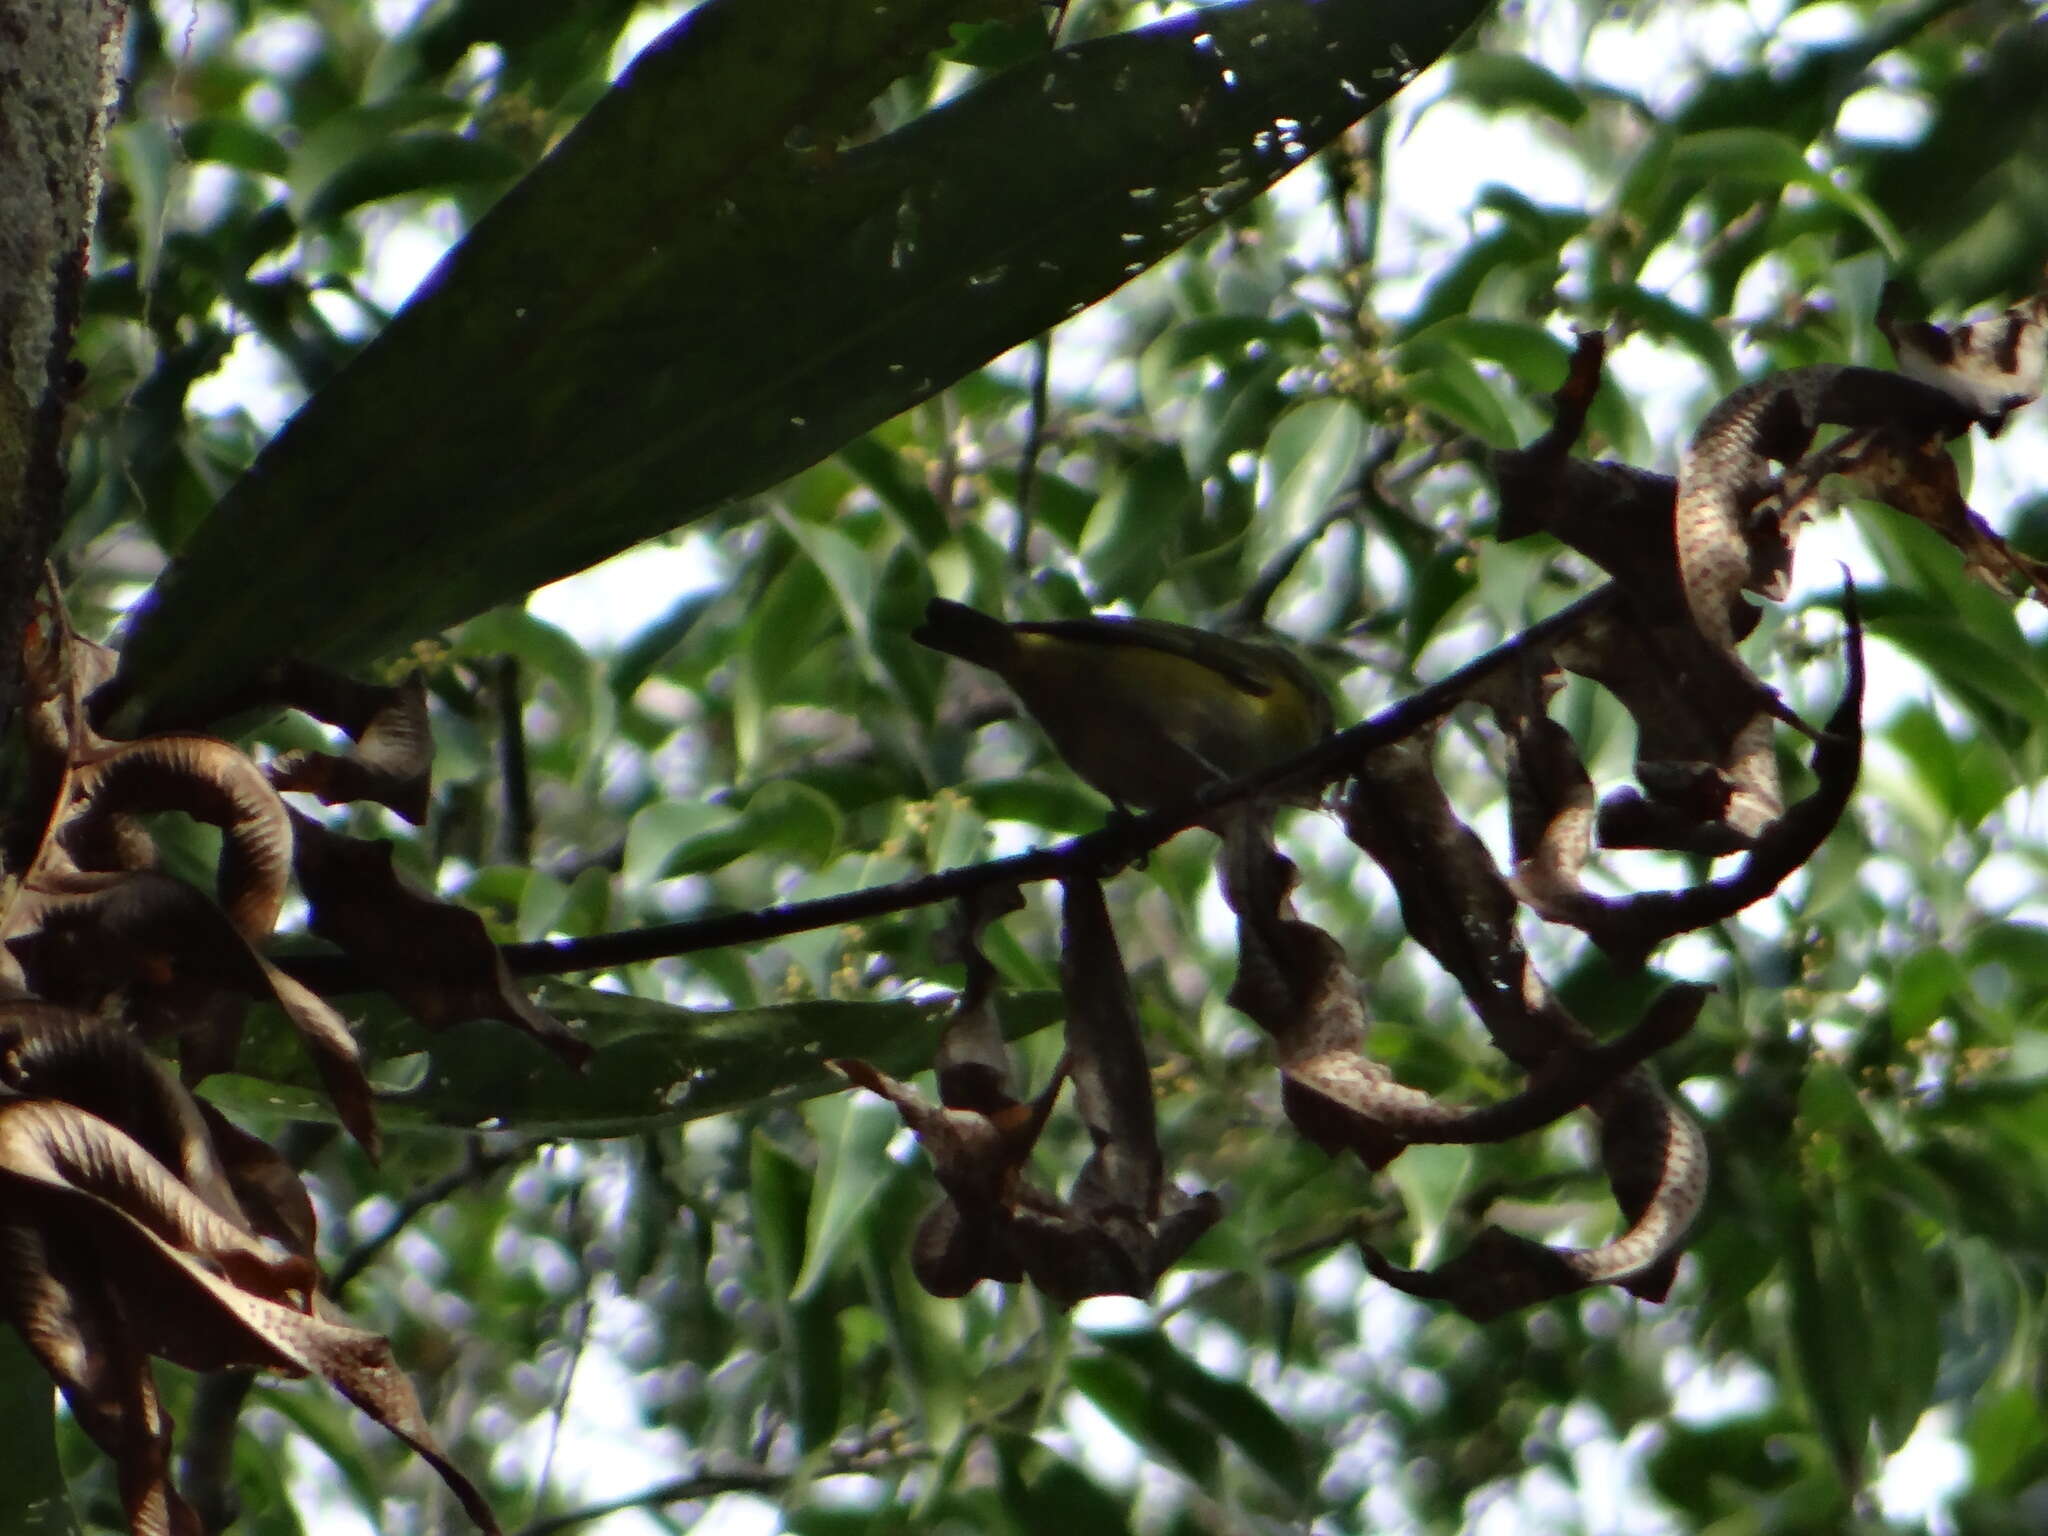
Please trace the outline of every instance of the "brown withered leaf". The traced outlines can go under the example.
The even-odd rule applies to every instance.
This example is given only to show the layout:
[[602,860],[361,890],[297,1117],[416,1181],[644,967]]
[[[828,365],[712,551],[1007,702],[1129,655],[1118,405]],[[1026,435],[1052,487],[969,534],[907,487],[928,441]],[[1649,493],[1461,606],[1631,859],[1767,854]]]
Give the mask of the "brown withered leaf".
[[23,888],[9,914],[5,944],[32,991],[90,1012],[119,992],[144,1033],[190,1034],[203,1029],[196,1060],[208,1066],[231,1057],[240,1027],[240,999],[268,996],[276,1000],[303,1040],[344,1124],[374,1159],[379,1145],[374,1108],[357,1047],[345,1023],[332,1007],[258,955],[218,906],[192,886],[153,871],[46,874]]
[[[1603,1160],[1630,1228],[1612,1242],[1592,1249],[1557,1249],[1493,1226],[1485,1227],[1465,1251],[1435,1270],[1424,1271],[1397,1267],[1368,1245],[1361,1245],[1366,1268],[1382,1281],[1418,1298],[1444,1300],[1473,1320],[1486,1321],[1532,1304],[1605,1284],[1617,1285],[1650,1302],[1664,1301],[1675,1275],[1678,1255],[1702,1207],[1710,1175],[1706,1142],[1695,1120],[1672,1103],[1644,1069],[1623,1078],[1597,1107],[1603,1117]],[[1698,1000],[1678,996],[1689,989],[1673,988],[1656,1005],[1697,1011]]]
[[1697,989],[1675,989],[1636,1026],[1611,1043],[1596,1044],[1580,1030],[1559,1028],[1551,1050],[1533,1056],[1532,1082],[1525,1090],[1495,1104],[1477,1108],[1457,1108],[1395,1081],[1387,1068],[1364,1054],[1365,1016],[1359,985],[1334,937],[1290,914],[1283,902],[1294,877],[1292,867],[1255,829],[1238,828],[1225,848],[1225,894],[1239,918],[1240,970],[1229,1000],[1273,1036],[1283,1079],[1283,1107],[1298,1131],[1329,1154],[1353,1150],[1369,1168],[1381,1168],[1408,1145],[1492,1143],[1532,1132],[1603,1096],[1651,1055],[1689,1031],[1703,996]]
[[248,1227],[310,1261],[316,1256],[317,1220],[309,1195],[294,1166],[266,1142],[233,1123],[211,1102],[195,1099],[218,1162]]
[[1956,464],[1937,437],[1918,436],[1887,427],[1848,434],[1788,470],[1768,509],[1773,516],[1786,517],[1813,501],[1827,477],[1838,476],[1851,480],[1859,492],[1925,524],[1960,551],[1966,576],[2008,597],[2031,597],[2048,604],[2048,565],[2013,548],[1962,497]]
[[[1637,776],[1644,792],[1622,792],[1601,808],[1601,842],[1714,854],[1740,850],[1783,811],[1770,724],[1783,706],[1731,649],[1758,621],[1757,610],[1736,599],[1723,615],[1726,645],[1689,622],[1674,517],[1680,483],[1673,478],[1613,462],[1571,458],[1599,380],[1602,338],[1582,333],[1565,386],[1554,397],[1554,425],[1528,448],[1496,452],[1493,465],[1500,500],[1499,537],[1505,541],[1545,530],[1585,555],[1613,577],[1620,600],[1553,644],[1556,661],[1613,692],[1638,725]],[[1773,523],[1768,537],[1738,528],[1741,573],[1789,561],[1789,548]]]
[[1495,451],[1491,462],[1499,500],[1496,537],[1504,543],[1545,531],[1588,558],[1613,577],[1642,612],[1675,612],[1682,603],[1672,519],[1678,485],[1674,478],[1613,461],[1591,461],[1572,457],[1600,385],[1606,338],[1598,332],[1580,332],[1565,383],[1552,396],[1553,424],[1526,448]]
[[1020,1101],[1010,1089],[1011,1062],[993,1006],[997,973],[980,948],[980,934],[988,922],[1022,904],[1014,886],[975,895],[956,905],[942,939],[965,966],[966,980],[934,1055],[941,1103],[933,1107],[916,1091],[863,1062],[838,1059],[827,1064],[855,1083],[890,1101],[924,1146],[944,1195],[921,1219],[912,1241],[911,1269],[928,1292],[941,1297],[961,1297],[984,1279],[1013,1284],[1025,1278],[1023,1268],[1010,1243],[1009,1230],[1016,1206],[1050,1199],[1031,1186],[1022,1173],[1066,1078],[1064,1061],[1035,1101]]
[[1098,880],[1068,875],[1062,879],[1061,984],[1067,1008],[1067,1054],[1077,1107],[1094,1145],[1099,1197],[1143,1222],[1156,1218],[1165,1177],[1148,1064],[1145,1057],[1138,1014]]
[[853,1083],[890,1101],[925,1149],[945,1198],[922,1218],[912,1246],[912,1270],[930,1293],[944,1297],[963,1296],[984,1278],[1012,1284],[1023,1276],[1022,1267],[1009,1242],[1008,1228],[1017,1203],[1042,1198],[1026,1184],[1022,1172],[1058,1094],[1064,1074],[1057,1074],[1035,1101],[1023,1102],[975,1084],[972,1104],[931,1104],[913,1089],[864,1062],[842,1059],[826,1063]]
[[[921,1220],[912,1245],[912,1269],[926,1289],[939,1296],[961,1296],[984,1278],[1010,1284],[1024,1277],[1062,1308],[1104,1294],[1150,1295],[1160,1277],[1221,1214],[1221,1202],[1209,1193],[1189,1194],[1165,1178],[1137,1015],[1097,881],[1070,877],[1065,885],[1062,976],[1069,1014],[1066,1055],[1052,1080],[1034,1101],[1020,1101],[1009,1092],[1009,1061],[989,1010],[994,974],[975,943],[986,912],[964,916],[954,938],[968,957],[969,982],[939,1047],[940,1106],[863,1062],[834,1061],[836,1071],[892,1102],[925,1147],[946,1197]],[[1068,1074],[1095,1149],[1063,1199],[1032,1184],[1023,1169]]]
[[210,1207],[230,1220],[241,1220],[242,1212],[202,1108],[166,1067],[130,1030],[37,999],[0,1001],[0,1082],[20,1096],[68,1103],[121,1128]]
[[114,871],[151,867],[137,862],[129,817],[177,810],[223,831],[218,877],[219,903],[247,943],[260,943],[271,933],[282,905],[291,868],[292,830],[285,806],[262,773],[243,752],[225,742],[201,736],[160,736],[115,746],[76,768],[73,801],[60,820],[58,837],[81,870]]
[[1432,1273],[1400,1270],[1373,1253],[1367,1259],[1378,1276],[1414,1294],[1445,1299],[1479,1317],[1593,1285],[1611,1282],[1653,1301],[1666,1295],[1679,1251],[1704,1199],[1708,1174],[1704,1140],[1688,1115],[1672,1104],[1642,1061],[1691,1027],[1706,994],[1694,986],[1668,988],[1625,1036],[1602,1046],[1561,1006],[1529,963],[1513,924],[1515,900],[1479,839],[1455,816],[1431,768],[1426,746],[1408,744],[1371,753],[1343,807],[1346,832],[1380,864],[1395,886],[1409,931],[1451,974],[1503,1053],[1532,1075],[1526,1099],[1579,1099],[1601,1119],[1608,1180],[1631,1228],[1615,1242],[1593,1250],[1554,1250],[1502,1232],[1485,1232],[1471,1253]]
[[989,923],[1024,906],[1022,891],[1014,886],[998,886],[970,894],[954,904],[937,948],[964,966],[964,985],[939,1042],[933,1063],[942,1103],[953,1108],[980,1108],[991,1114],[1017,1103],[1010,1091],[1010,1056],[992,1003],[1000,976],[981,948],[981,935]]
[[173,1486],[170,1476],[170,1423],[161,1406],[148,1362],[122,1325],[108,1276],[87,1244],[57,1242],[31,1221],[0,1215],[0,1308],[64,1395],[78,1426],[113,1460],[131,1536],[202,1536],[201,1524]]
[[1613,899],[1579,889],[1525,889],[1524,896],[1541,917],[1582,929],[1621,968],[1640,966],[1655,947],[1677,934],[1719,923],[1767,896],[1814,855],[1843,815],[1860,774],[1865,671],[1860,614],[1853,582],[1845,580],[1843,610],[1846,627],[1844,692],[1809,760],[1817,787],[1764,832],[1731,875],[1680,890],[1641,892]]
[[310,908],[309,930],[345,951],[427,1028],[440,1028],[474,1018],[492,1018],[528,1032],[574,1067],[589,1059],[591,1047],[517,989],[479,914],[424,894],[400,878],[393,867],[391,844],[336,834],[294,811],[297,874]]
[[[196,1371],[254,1367],[294,1376],[317,1372],[431,1463],[481,1528],[496,1530],[489,1508],[434,1441],[382,1338],[314,1312],[316,1274],[310,1260],[219,1215],[123,1131],[69,1104],[24,1100],[0,1103],[0,1181],[12,1230],[5,1301],[18,1327],[69,1396],[94,1403],[107,1451],[123,1461],[124,1480],[158,1487],[141,1512],[175,1507],[162,1471],[166,1433],[147,1422],[146,1355],[156,1355]],[[117,1381],[76,1351],[80,1341],[95,1342],[124,1367]],[[166,1513],[157,1528],[183,1534],[176,1513]],[[73,1283],[81,1272],[99,1277],[93,1289]]]
[[1755,679],[1694,631],[1683,626],[1646,624],[1631,604],[1600,615],[1553,645],[1559,664],[1600,684],[1615,696],[1637,725],[1636,775],[1643,791],[1614,794],[1601,804],[1597,831],[1604,846],[1665,848],[1713,856],[1746,848],[1783,813],[1783,798],[1775,751],[1773,715],[1759,707]]
[[428,803],[433,746],[424,676],[416,671],[394,687],[367,684],[302,663],[290,663],[275,675],[277,699],[343,730],[356,744],[351,752],[339,756],[300,748],[282,754],[269,766],[270,779],[279,790],[313,792],[323,803],[370,802],[385,805],[414,825],[424,824]]

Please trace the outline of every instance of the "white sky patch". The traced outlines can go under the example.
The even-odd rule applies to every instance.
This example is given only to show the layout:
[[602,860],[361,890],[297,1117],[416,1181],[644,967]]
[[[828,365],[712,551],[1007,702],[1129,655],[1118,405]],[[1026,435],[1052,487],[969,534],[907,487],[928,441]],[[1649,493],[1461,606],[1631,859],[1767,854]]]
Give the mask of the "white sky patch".
[[1971,1460],[1957,1437],[1955,1414],[1946,1404],[1925,1413],[1901,1449],[1886,1460],[1876,1483],[1876,1498],[1888,1521],[1927,1525],[1938,1536],[1948,1536],[1956,1527],[1946,1510],[1967,1488],[1971,1478]]
[[640,545],[598,565],[541,588],[533,594],[527,607],[536,615],[569,631],[586,647],[598,650],[611,649],[640,632],[691,593],[713,589],[722,581],[722,565],[709,539],[700,534],[687,534],[676,542]]

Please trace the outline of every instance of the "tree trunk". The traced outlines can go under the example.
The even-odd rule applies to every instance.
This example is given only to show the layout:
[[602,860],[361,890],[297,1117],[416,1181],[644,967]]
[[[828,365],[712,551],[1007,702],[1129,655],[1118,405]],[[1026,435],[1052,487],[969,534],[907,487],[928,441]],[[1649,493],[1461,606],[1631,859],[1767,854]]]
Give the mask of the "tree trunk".
[[124,9],[118,0],[0,0],[0,722],[10,717],[21,693],[16,653],[44,562],[60,523],[64,483],[62,440],[71,347],[79,313]]

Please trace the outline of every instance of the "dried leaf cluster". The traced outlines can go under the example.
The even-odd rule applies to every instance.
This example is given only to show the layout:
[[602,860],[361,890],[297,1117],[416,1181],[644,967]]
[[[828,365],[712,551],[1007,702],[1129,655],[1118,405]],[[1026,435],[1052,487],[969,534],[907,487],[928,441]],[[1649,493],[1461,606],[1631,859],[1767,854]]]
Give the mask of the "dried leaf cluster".
[[[1860,772],[1864,672],[1854,587],[1845,589],[1846,689],[1824,728],[1802,722],[1735,649],[1758,621],[1742,592],[1784,597],[1798,533],[1831,476],[1929,525],[1962,550],[1970,574],[2007,593],[2048,599],[2043,567],[2008,547],[1963,501],[1945,443],[1977,424],[1991,432],[2041,392],[2048,295],[1993,320],[1951,329],[1886,322],[1904,371],[1822,366],[1778,374],[1732,393],[1706,416],[1673,477],[1571,457],[1600,381],[1603,338],[1582,336],[1549,431],[1528,448],[1495,456],[1503,539],[1546,530],[1605,568],[1613,583],[1432,689],[1438,708],[1393,738],[1370,722],[1307,755],[1343,786],[1338,801],[1345,833],[1391,880],[1408,934],[1439,962],[1526,1086],[1494,1105],[1459,1109],[1403,1084],[1367,1055],[1365,991],[1337,938],[1292,911],[1293,866],[1272,842],[1270,803],[1249,795],[1208,818],[1222,834],[1219,881],[1238,922],[1239,971],[1229,1000],[1272,1037],[1286,1116],[1308,1141],[1381,1169],[1410,1144],[1501,1142],[1589,1108],[1624,1230],[1593,1249],[1553,1248],[1490,1226],[1460,1255],[1431,1272],[1399,1268],[1368,1247],[1367,1264],[1385,1282],[1481,1319],[1604,1283],[1661,1301],[1706,1193],[1709,1163],[1703,1130],[1660,1086],[1648,1062],[1693,1026],[1706,989],[1672,985],[1618,1038],[1601,1042],[1565,1009],[1532,965],[1517,928],[1521,911],[1581,930],[1621,968],[1638,969],[1669,938],[1723,921],[1767,896],[1813,856],[1843,814]],[[1069,1011],[1063,1068],[1035,1101],[1016,1098],[989,1010],[987,964],[977,961],[939,1055],[939,1106],[861,1063],[839,1063],[848,1078],[889,1098],[925,1143],[945,1196],[917,1234],[916,1273],[935,1294],[958,1295],[980,1280],[1029,1280],[1062,1306],[1096,1293],[1143,1294],[1220,1212],[1214,1195],[1185,1193],[1165,1173],[1129,988],[1094,878],[1066,877],[1062,973]],[[1440,718],[1462,703],[1491,718],[1509,799],[1513,868],[1505,875],[1443,791],[1430,744]],[[1599,800],[1572,736],[1545,712],[1565,670],[1613,693],[1638,727],[1636,782]],[[1742,856],[1733,872],[1681,889],[1606,895],[1585,883],[1596,845]],[[1026,1165],[1067,1075],[1096,1151],[1064,1200],[1038,1187]],[[1812,738],[1812,792],[1786,807],[1774,738],[1782,722]],[[1816,451],[1822,426],[1849,429]]]
[[[250,1002],[274,1000],[303,1040],[341,1122],[373,1158],[379,1146],[375,1107],[357,1046],[341,1014],[263,956],[295,872],[315,931],[346,949],[429,1025],[485,1014],[530,1030],[575,1061],[583,1047],[511,988],[479,918],[406,888],[392,872],[390,845],[340,835],[284,804],[284,790],[386,805],[415,822],[424,814],[432,749],[422,682],[371,688],[293,666],[275,669],[258,704],[294,706],[340,727],[354,743],[345,753],[288,752],[265,768],[222,739],[185,732],[114,741],[93,728],[87,700],[111,672],[111,652],[71,634],[55,604],[42,611],[25,647],[30,812],[20,823],[41,830],[19,855],[0,921],[0,1235],[0,1305],[69,1400],[78,1422],[115,1461],[132,1530],[195,1536],[202,1524],[170,1480],[171,1429],[148,1364],[156,1356],[196,1370],[256,1369],[322,1377],[431,1463],[479,1526],[496,1528],[481,1494],[441,1453],[385,1340],[349,1324],[321,1297],[313,1208],[295,1171],[277,1152],[192,1093],[191,1085],[234,1066]],[[170,810],[219,828],[220,848],[211,895],[163,870],[145,818]],[[181,1072],[174,1074],[144,1042],[175,1040]]]

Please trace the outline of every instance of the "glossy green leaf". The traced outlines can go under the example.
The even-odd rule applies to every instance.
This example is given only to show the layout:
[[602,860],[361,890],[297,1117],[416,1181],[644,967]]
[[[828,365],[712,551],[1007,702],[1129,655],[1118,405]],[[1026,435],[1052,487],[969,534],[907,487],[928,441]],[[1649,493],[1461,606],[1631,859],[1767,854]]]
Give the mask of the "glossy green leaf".
[[1276,424],[1265,448],[1265,470],[1271,489],[1261,513],[1261,542],[1274,548],[1309,530],[1350,486],[1363,456],[1367,426],[1357,406],[1348,399],[1328,397],[1307,401],[1287,412]]
[[820,1162],[807,1225],[803,1266],[791,1286],[791,1300],[802,1302],[812,1298],[840,1260],[848,1244],[868,1216],[881,1189],[901,1172],[885,1151],[902,1123],[892,1106],[868,1093],[851,1093],[822,1101],[810,1112],[820,1134]]
[[1169,533],[1199,500],[1181,453],[1163,445],[1120,469],[1108,481],[1089,518],[1082,538],[1082,552],[1105,598],[1137,603],[1150,593],[1165,570],[1172,552]]

